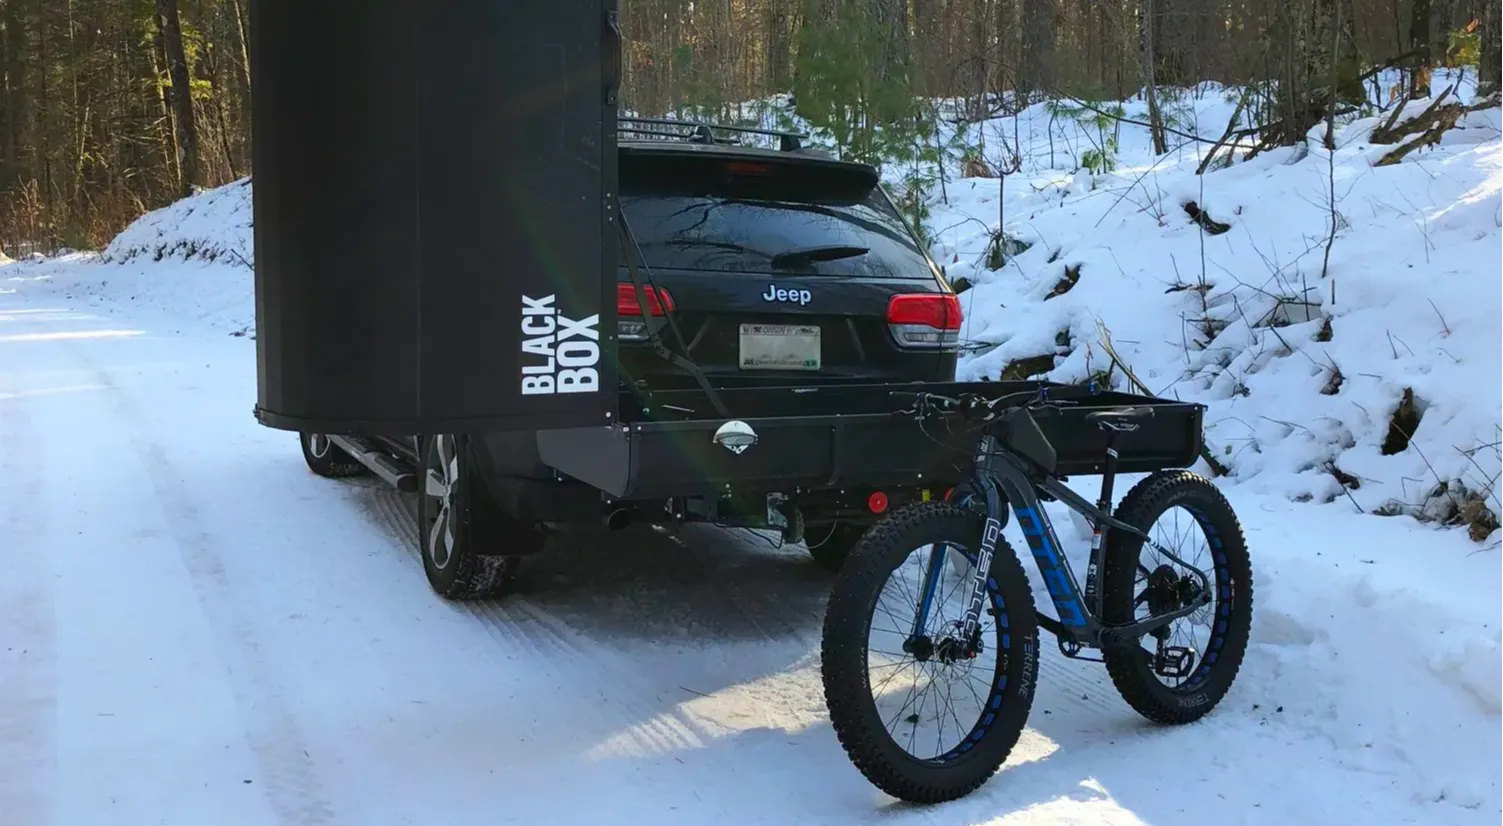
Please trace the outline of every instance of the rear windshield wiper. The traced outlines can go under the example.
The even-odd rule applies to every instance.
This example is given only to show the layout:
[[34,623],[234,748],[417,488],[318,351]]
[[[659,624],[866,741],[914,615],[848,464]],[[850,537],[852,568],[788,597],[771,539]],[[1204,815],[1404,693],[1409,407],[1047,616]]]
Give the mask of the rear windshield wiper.
[[794,267],[818,261],[832,261],[861,256],[870,253],[870,248],[848,245],[823,245],[791,250],[773,256],[771,263],[773,267],[780,268]]
[[705,247],[745,253],[758,251],[739,243],[694,239],[679,239],[675,238],[659,242],[648,242],[641,245],[646,246],[654,246],[659,245],[674,247]]

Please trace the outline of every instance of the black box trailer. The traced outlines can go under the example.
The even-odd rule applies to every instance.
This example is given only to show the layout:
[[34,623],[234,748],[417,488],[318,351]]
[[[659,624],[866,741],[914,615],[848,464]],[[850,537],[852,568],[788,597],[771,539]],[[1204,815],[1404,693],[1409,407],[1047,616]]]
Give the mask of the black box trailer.
[[599,332],[615,327],[615,285],[602,275],[616,262],[614,207],[616,91],[619,65],[614,0],[545,3],[519,0],[257,0],[251,4],[256,302],[260,421],[272,427],[303,431],[397,435],[608,424],[617,405],[613,347]]

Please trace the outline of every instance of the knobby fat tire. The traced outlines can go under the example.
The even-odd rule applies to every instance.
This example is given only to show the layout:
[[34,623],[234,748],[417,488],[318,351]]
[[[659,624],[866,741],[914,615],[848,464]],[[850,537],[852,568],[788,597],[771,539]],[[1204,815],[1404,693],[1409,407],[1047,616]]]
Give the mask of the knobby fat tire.
[[822,673],[826,701],[837,738],[856,767],[873,785],[896,798],[914,803],[939,803],[969,795],[997,772],[1016,744],[1028,718],[1036,685],[1038,664],[1038,624],[1027,576],[1009,544],[999,538],[991,565],[987,608],[998,612],[996,634],[985,642],[1005,657],[1001,680],[994,676],[983,714],[965,739],[966,749],[947,761],[922,761],[907,754],[892,740],[878,713],[871,691],[867,654],[871,620],[879,595],[892,572],[916,549],[930,543],[952,542],[971,550],[979,547],[985,517],[947,502],[930,502],[896,511],[875,525],[854,548],[833,584],[823,628]]
[[[1139,715],[1159,724],[1184,724],[1198,720],[1212,711],[1227,694],[1239,670],[1248,645],[1252,615],[1253,589],[1251,563],[1242,527],[1230,503],[1210,480],[1188,471],[1161,471],[1144,478],[1127,493],[1114,516],[1146,532],[1171,508],[1181,507],[1189,511],[1208,542],[1215,569],[1209,573],[1217,591],[1210,640],[1190,676],[1178,687],[1165,686],[1153,672],[1152,658],[1146,655],[1138,640],[1102,650],[1105,666],[1119,694]],[[1137,573],[1144,540],[1116,529],[1109,534],[1103,578],[1104,619],[1109,625],[1134,621]],[[1181,557],[1180,549],[1168,549]]]

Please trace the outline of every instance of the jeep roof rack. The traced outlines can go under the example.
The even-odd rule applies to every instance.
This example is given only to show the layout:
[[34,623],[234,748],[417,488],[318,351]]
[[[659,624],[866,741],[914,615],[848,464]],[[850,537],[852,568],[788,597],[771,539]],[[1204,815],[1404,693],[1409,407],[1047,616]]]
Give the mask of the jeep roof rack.
[[715,132],[762,135],[779,138],[779,150],[787,153],[803,149],[802,141],[809,135],[793,132],[738,126],[730,126],[690,120],[659,118],[619,117],[617,121],[618,134],[685,140],[696,143],[740,145],[733,137],[717,138]]

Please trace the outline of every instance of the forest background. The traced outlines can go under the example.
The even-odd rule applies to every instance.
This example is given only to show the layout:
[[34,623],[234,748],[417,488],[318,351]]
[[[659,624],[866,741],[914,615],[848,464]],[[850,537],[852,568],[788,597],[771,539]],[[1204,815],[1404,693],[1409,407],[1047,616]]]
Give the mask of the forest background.
[[[1320,122],[1427,93],[1434,68],[1463,66],[1480,73],[1479,94],[1498,90],[1499,0],[621,0],[626,43],[623,106],[632,113],[782,122],[811,128],[842,155],[878,162],[948,157],[973,176],[1007,173],[1007,146],[982,151],[964,127],[1047,100],[1092,117],[1121,117],[1120,100],[1146,100],[1155,144],[1162,152],[1178,127],[1165,100],[1210,82],[1238,95],[1240,116],[1266,145],[1302,142]],[[194,191],[250,176],[249,0],[0,0],[0,250],[14,257],[69,248],[99,248],[135,218]]]

